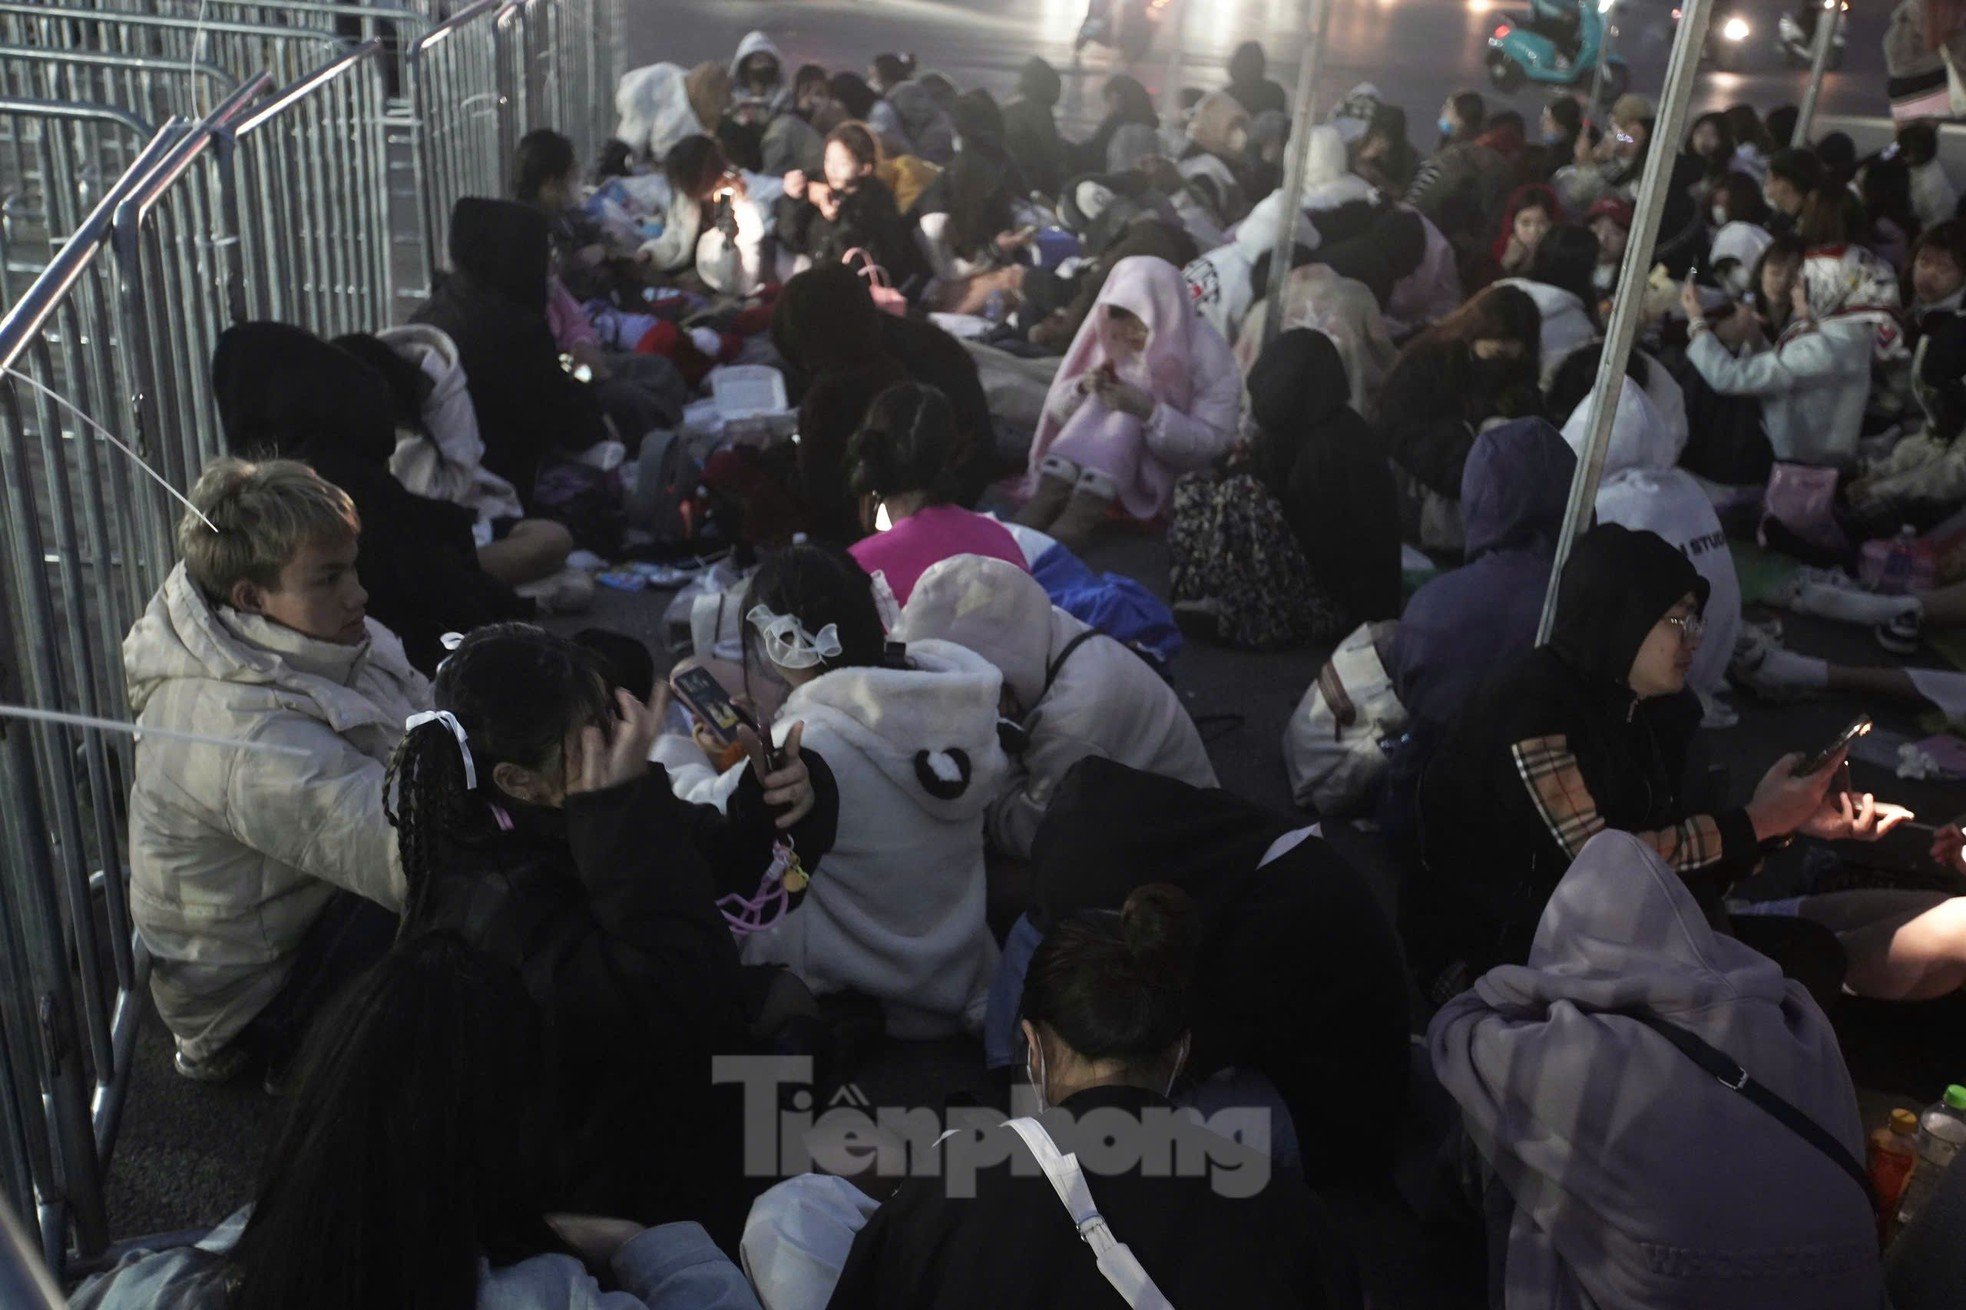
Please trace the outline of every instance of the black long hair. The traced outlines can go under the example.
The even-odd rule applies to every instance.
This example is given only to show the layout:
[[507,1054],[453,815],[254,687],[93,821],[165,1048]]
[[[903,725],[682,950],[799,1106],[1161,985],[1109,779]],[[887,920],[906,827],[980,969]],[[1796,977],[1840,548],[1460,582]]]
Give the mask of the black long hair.
[[[823,662],[822,671],[851,667],[895,667],[899,660],[891,656],[869,574],[846,552],[814,544],[798,544],[765,558],[747,588],[742,611],[747,615],[760,604],[776,615],[795,615],[807,632],[816,634],[828,625],[834,625],[843,649],[841,654]],[[758,636],[748,621],[743,625],[742,636],[748,667]]]
[[540,1217],[560,1199],[554,1168],[556,1125],[549,1073],[553,1066],[541,1017],[516,974],[448,934],[431,934],[405,942],[352,985],[317,1022],[303,1050],[289,1112],[266,1160],[253,1212],[236,1247],[223,1259],[234,1310],[337,1310],[358,1305],[416,1310],[468,1310],[476,1303],[480,1257],[497,1266],[566,1248]]
[[444,723],[429,721],[407,732],[391,760],[385,785],[391,823],[396,827],[408,892],[404,932],[416,931],[436,875],[452,866],[458,850],[487,840],[498,830],[492,807],[514,804],[493,783],[494,767],[504,762],[535,770],[554,768],[571,731],[608,720],[614,712],[600,660],[592,651],[532,625],[508,622],[475,630],[440,664],[434,687],[434,707],[450,712],[465,730],[477,785],[469,788],[459,742]]
[[1549,231],[1538,246],[1531,264],[1530,277],[1533,281],[1568,291],[1580,299],[1593,324],[1598,323],[1597,294],[1593,279],[1600,255],[1600,242],[1589,229],[1575,224],[1559,224]]
[[1118,913],[1100,910],[1082,911],[1052,926],[1033,955],[1022,992],[1021,1017],[1046,1026],[1079,1056],[1094,1061],[1116,1060],[1136,1073],[1157,1074],[1155,1066],[1192,1023],[1191,991],[1199,928],[1191,900],[1172,884],[1156,883],[1134,889]]
[[962,450],[954,410],[947,396],[935,387],[909,381],[892,386],[875,397],[859,430],[849,440],[847,451],[848,483],[855,495],[887,496],[923,492],[932,504],[946,504],[958,499],[963,491],[959,472]]
[[522,137],[517,145],[513,164],[514,184],[514,199],[524,203],[536,203],[542,189],[548,184],[574,172],[577,161],[574,145],[570,139],[550,129],[536,129]]

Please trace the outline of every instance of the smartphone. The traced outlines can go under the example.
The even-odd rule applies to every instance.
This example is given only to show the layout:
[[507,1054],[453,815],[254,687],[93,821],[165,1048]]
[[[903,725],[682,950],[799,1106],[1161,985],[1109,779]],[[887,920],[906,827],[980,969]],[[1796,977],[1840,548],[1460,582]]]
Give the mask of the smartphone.
[[1829,745],[1797,766],[1793,776],[1802,777],[1813,776],[1827,766],[1836,753],[1860,738],[1871,732],[1874,726],[1872,719],[1866,714],[1860,714],[1847,725]]
[[754,717],[741,706],[734,702],[719,680],[708,670],[697,666],[674,673],[669,682],[676,696],[710,735],[725,746],[735,742],[740,728],[750,728],[765,746],[768,769],[775,771],[779,764],[778,752],[772,747],[770,737]]

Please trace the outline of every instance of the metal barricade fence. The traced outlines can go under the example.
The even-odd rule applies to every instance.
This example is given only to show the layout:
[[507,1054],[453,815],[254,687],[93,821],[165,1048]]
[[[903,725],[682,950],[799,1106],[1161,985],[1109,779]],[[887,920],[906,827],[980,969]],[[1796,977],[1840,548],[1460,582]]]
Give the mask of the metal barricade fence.
[[82,50],[209,63],[228,71],[239,81],[264,70],[280,85],[289,85],[341,54],[350,42],[327,29],[289,24],[268,25],[91,8],[72,8],[14,0],[0,0],[0,42],[59,51]]
[[135,160],[154,130],[125,109],[107,105],[0,96],[0,249],[0,287],[10,299],[23,280],[32,277]]
[[174,116],[197,118],[225,97],[238,78],[210,63],[88,51],[0,45],[0,94],[19,97],[104,104],[127,110],[145,123],[162,123]]
[[500,88],[497,21],[508,0],[473,0],[413,46],[408,62],[418,137],[407,168],[420,207],[426,275],[448,266],[447,236],[449,216],[458,198],[506,195],[505,103]]

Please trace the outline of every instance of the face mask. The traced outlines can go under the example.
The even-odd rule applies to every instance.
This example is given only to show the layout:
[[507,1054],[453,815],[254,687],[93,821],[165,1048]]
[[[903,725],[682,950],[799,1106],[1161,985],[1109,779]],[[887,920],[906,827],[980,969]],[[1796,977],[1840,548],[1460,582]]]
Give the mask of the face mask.
[[1560,129],[1549,129],[1542,132],[1541,137],[1542,144],[1552,146],[1560,144],[1564,139],[1564,135]]
[[1444,116],[1436,122],[1440,137],[1444,139],[1451,138],[1455,133],[1455,126],[1451,120]]
[[1721,228],[1727,226],[1729,222],[1728,210],[1721,206],[1714,206],[1710,212],[1712,224],[1715,228]]

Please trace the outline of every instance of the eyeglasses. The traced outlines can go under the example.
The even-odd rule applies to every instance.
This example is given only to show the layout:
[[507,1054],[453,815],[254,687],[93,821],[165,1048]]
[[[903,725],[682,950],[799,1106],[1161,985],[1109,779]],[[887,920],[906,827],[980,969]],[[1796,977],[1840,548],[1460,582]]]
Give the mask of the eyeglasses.
[[1677,629],[1682,642],[1690,644],[1699,640],[1707,627],[1702,616],[1694,615],[1686,616],[1667,616],[1661,621]]

